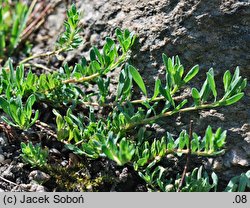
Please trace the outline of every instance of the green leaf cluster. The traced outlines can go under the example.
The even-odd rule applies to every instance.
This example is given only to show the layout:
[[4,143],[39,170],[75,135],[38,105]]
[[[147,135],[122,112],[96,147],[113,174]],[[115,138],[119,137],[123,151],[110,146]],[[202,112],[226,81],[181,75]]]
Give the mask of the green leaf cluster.
[[[148,169],[144,172],[146,173],[139,172],[140,177],[146,181],[148,186],[149,190],[154,191],[172,192],[176,192],[178,189],[180,184],[181,178],[179,174],[177,174],[176,179],[170,178],[168,176],[168,172],[167,168],[163,168],[162,166],[158,166],[152,169]],[[213,172],[210,177],[208,174],[205,170],[204,171],[202,166],[198,167],[200,168],[195,168],[190,172],[192,173],[187,173],[185,177],[185,181],[179,191],[184,192],[207,192],[216,191],[217,189],[218,182],[218,178],[216,174]],[[212,178],[212,184],[209,183]]]
[[22,64],[14,69],[13,65],[11,60],[9,58],[8,64],[8,68],[2,69],[0,76],[0,92],[5,95],[7,99],[14,97],[20,96],[25,98],[33,94],[36,96],[37,100],[46,102],[56,107],[59,103],[67,104],[73,100],[77,100],[78,96],[84,93],[77,86],[73,85],[66,86],[62,81],[66,75],[59,72],[55,72],[46,74],[42,74],[39,76],[34,73],[30,70],[25,74],[25,68]]
[[4,112],[9,116],[11,120],[4,116],[0,117],[8,124],[17,127],[23,130],[27,130],[28,129],[35,123],[38,118],[39,114],[39,112],[37,109],[33,118],[32,117],[32,107],[36,100],[36,99],[34,95],[29,96],[25,104],[23,104],[21,96],[20,95],[15,98],[11,98],[8,100],[2,97],[0,97],[0,105]]
[[[166,67],[166,85],[164,86],[161,80],[157,79],[156,78],[153,96],[150,98],[147,97],[147,91],[143,80],[138,71],[132,66],[126,63],[125,67],[120,74],[117,92],[116,101],[122,106],[125,102],[127,106],[129,103],[133,105],[139,104],[143,105],[145,113],[136,122],[130,119],[126,115],[126,124],[125,128],[131,129],[143,124],[149,123],[163,117],[170,116],[176,113],[190,111],[200,109],[212,108],[225,106],[233,104],[238,101],[243,97],[244,93],[243,91],[246,87],[247,79],[242,79],[239,73],[239,68],[236,68],[234,75],[230,80],[230,84],[226,84],[231,87],[226,87],[227,90],[224,95],[219,101],[217,98],[218,91],[216,88],[216,84],[213,69],[210,69],[207,73],[207,78],[204,82],[201,89],[192,88],[192,93],[193,103],[190,103],[188,107],[183,108],[189,103],[187,99],[182,99],[181,101],[174,96],[176,92],[179,92],[184,85],[195,77],[199,69],[198,64],[190,69],[183,78],[184,68],[181,64],[179,57],[167,58],[165,54],[163,54],[163,61]],[[146,97],[146,98],[139,100],[131,100],[133,92],[133,80]],[[155,110],[161,103],[159,102],[165,102],[164,106],[160,112],[156,112]],[[227,71],[224,76],[224,83],[226,83],[226,77],[231,77],[230,73]],[[118,109],[123,113],[125,112],[119,108]],[[133,118],[133,115],[129,116]],[[215,98],[211,100],[212,97]]]
[[81,30],[79,26],[80,16],[79,12],[78,12],[76,7],[75,4],[72,4],[70,8],[68,9],[67,14],[67,20],[64,22],[65,30],[59,37],[57,43],[59,48],[67,51],[69,51],[79,47],[83,40],[79,34]]
[[[120,73],[117,91],[116,101],[110,106],[112,108],[105,118],[96,118],[92,109],[87,120],[79,114],[75,116],[69,110],[64,118],[60,113],[56,112],[57,120],[58,137],[60,141],[67,141],[67,147],[77,154],[85,155],[92,158],[106,157],[114,161],[119,165],[133,165],[134,168],[145,181],[152,190],[170,191],[177,190],[178,186],[178,182],[180,178],[165,180],[163,176],[166,171],[163,167],[159,166],[163,158],[168,154],[174,154],[178,156],[189,153],[192,155],[209,157],[223,154],[226,137],[226,131],[222,131],[220,127],[214,133],[209,125],[203,137],[198,136],[194,131],[191,139],[184,129],[175,140],[170,133],[160,139],[156,138],[150,138],[150,134],[143,125],[148,124],[155,123],[158,119],[178,113],[191,111],[199,109],[214,108],[220,106],[227,106],[221,100],[217,101],[217,92],[213,69],[210,69],[207,73],[207,77],[200,91],[194,88],[191,95],[194,101],[189,107],[184,107],[190,102],[186,99],[175,99],[174,94],[180,90],[183,86],[194,78],[198,72],[199,67],[196,65],[184,75],[184,68],[181,64],[178,56],[171,59],[163,55],[163,60],[166,67],[166,86],[157,78],[154,90],[153,97],[149,98],[145,83],[138,70],[127,62]],[[205,191],[216,190],[218,180],[215,172],[211,175],[213,182],[211,185],[208,173],[202,173],[202,169],[195,168],[191,174],[185,177],[185,183],[182,187],[183,191]],[[97,105],[107,104],[105,99],[108,94],[108,86],[109,80],[98,78],[96,82],[99,91],[94,95],[103,96],[103,100],[99,99]],[[132,100],[133,92],[133,87],[138,87],[146,98],[139,100]],[[237,90],[227,96],[227,98],[243,91],[246,86],[245,81],[242,81]],[[234,80],[239,78],[239,71],[236,69]],[[162,103],[165,103],[161,109]],[[215,98],[211,101],[211,97]]]
[[122,52],[125,53],[127,53],[130,49],[133,44],[134,44],[136,37],[134,33],[135,32],[131,32],[127,29],[126,28],[123,32],[121,29],[117,28],[115,32],[116,32],[116,35],[120,44],[122,48]]
[[202,166],[198,167],[200,168],[195,168],[191,173],[191,174],[186,176],[185,180],[185,184],[181,189],[182,192],[209,192],[212,190],[216,191],[217,189],[218,182],[218,178],[216,174],[214,172],[211,174],[212,182],[214,183],[210,184],[210,178],[207,172],[203,170]]
[[132,158],[134,154],[135,150],[134,144],[130,141],[125,138],[122,138],[119,143],[116,143],[112,137],[108,137],[110,138],[105,145],[102,145],[102,151],[109,159],[114,160],[117,164],[121,166],[131,161]]
[[239,101],[244,95],[244,94],[243,90],[246,88],[247,84],[247,78],[243,79],[239,74],[240,74],[239,67],[236,67],[236,69],[233,76],[231,75],[230,71],[226,71],[224,74],[223,78],[224,88],[225,92],[223,97],[218,101],[216,101],[217,99],[217,92],[213,69],[211,68],[207,73],[207,78],[204,83],[200,91],[199,92],[196,88],[192,88],[192,98],[193,96],[195,106],[198,106],[202,104],[207,102],[211,96],[212,94],[214,98],[214,105],[221,106],[225,106],[233,104]]
[[229,182],[225,190],[223,191],[228,192],[244,192],[247,188],[250,189],[250,170],[245,173],[242,173],[241,175],[233,177]]
[[[137,169],[144,166],[151,167],[161,160],[166,154],[175,154],[179,156],[183,154],[187,154],[190,147],[191,151],[191,154],[202,156],[215,156],[224,153],[223,148],[225,144],[226,135],[226,131],[222,132],[220,127],[214,134],[211,128],[209,125],[203,138],[202,138],[195,133],[193,133],[193,137],[190,139],[185,129],[179,134],[178,138],[174,139],[171,134],[167,132],[166,136],[161,139],[162,140],[155,139],[151,144],[147,141],[143,142],[142,145],[138,145],[136,149],[136,157],[134,160],[134,167],[137,171]],[[189,148],[189,141],[191,145]]]
[[[125,52],[122,48],[123,42],[119,42],[119,38],[117,37],[118,41],[114,40],[109,37],[106,37],[104,45],[101,50],[98,50],[97,47],[93,46],[90,51],[90,62],[84,57],[82,57],[81,62],[77,64],[73,67],[69,67],[66,64],[63,69],[60,69],[66,73],[68,79],[73,78],[68,82],[86,82],[107,74],[121,65],[126,61],[128,57],[128,53],[132,46],[134,42],[133,40],[137,37],[133,35],[134,34],[129,32],[130,36],[132,39],[126,47]],[[122,34],[128,33],[128,30],[123,31],[119,29],[115,30]]]
[[43,167],[47,164],[48,156],[48,148],[42,148],[40,144],[33,145],[32,142],[28,142],[27,144],[23,142],[21,144],[21,148],[22,152],[21,156],[24,162],[29,164],[33,167]]

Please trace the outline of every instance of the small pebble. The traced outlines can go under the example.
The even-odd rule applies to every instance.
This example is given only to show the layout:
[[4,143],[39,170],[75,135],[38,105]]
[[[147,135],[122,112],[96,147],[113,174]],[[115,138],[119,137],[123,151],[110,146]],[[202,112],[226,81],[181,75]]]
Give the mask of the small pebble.
[[217,171],[221,171],[223,168],[223,160],[220,156],[218,159],[217,157],[214,161],[213,166],[213,170]]
[[6,137],[4,135],[0,134],[0,144],[2,145],[7,144],[7,140],[8,141]]
[[61,156],[60,150],[59,152],[56,148],[53,148],[49,150],[49,153],[57,156]]
[[7,159],[2,162],[4,164],[10,164],[12,162],[11,159]]
[[171,192],[173,190],[174,186],[173,184],[168,184],[168,186],[167,184],[165,188],[166,192]]
[[68,165],[68,161],[67,160],[63,160],[61,163],[62,166],[64,167]]
[[14,175],[10,170],[9,167],[8,169],[4,171],[1,175],[2,177],[8,180],[12,180],[10,181],[14,180],[15,176]]
[[25,163],[18,163],[17,166],[17,168],[23,168],[24,164]]
[[21,184],[20,186],[22,190],[24,190],[30,192],[46,192],[46,188],[44,186],[37,184]]
[[0,154],[0,163],[2,163],[5,159],[4,155]]
[[29,179],[32,180],[33,180],[41,184],[42,183],[43,183],[49,180],[50,178],[51,177],[47,174],[43,172],[38,170],[36,170],[32,171],[29,175]]

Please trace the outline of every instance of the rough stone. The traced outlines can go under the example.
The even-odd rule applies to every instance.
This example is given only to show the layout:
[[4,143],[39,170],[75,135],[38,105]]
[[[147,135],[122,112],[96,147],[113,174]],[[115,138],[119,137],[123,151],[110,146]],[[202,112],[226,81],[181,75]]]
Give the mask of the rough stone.
[[59,152],[56,148],[53,148],[49,150],[49,153],[56,156],[61,156],[60,150]]
[[4,162],[5,158],[4,155],[0,154],[0,163]]
[[[47,191],[45,187],[41,185],[37,184],[22,184],[18,187],[21,187],[18,189],[22,188],[20,189],[26,191],[31,192],[45,192]],[[16,188],[18,188],[17,186]]]
[[44,183],[50,179],[50,176],[47,174],[43,172],[38,170],[33,170],[35,171],[30,172],[29,177],[30,180],[33,180],[41,184]]

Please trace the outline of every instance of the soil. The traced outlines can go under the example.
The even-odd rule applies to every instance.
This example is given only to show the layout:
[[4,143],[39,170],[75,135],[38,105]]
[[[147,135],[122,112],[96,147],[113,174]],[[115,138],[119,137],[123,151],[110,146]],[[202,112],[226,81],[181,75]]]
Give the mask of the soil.
[[[83,29],[82,35],[85,43],[77,50],[64,55],[64,62],[71,64],[79,61],[82,56],[88,56],[88,52],[92,44],[101,47],[106,36],[112,36],[116,27],[127,28],[131,31],[135,31],[138,37],[137,43],[134,47],[131,61],[139,70],[146,83],[148,89],[152,89],[155,77],[164,78],[164,70],[160,54],[165,53],[169,56],[178,55],[187,69],[198,63],[201,69],[200,76],[193,81],[190,85],[200,87],[205,77],[205,72],[212,66],[215,71],[216,79],[222,80],[222,75],[228,68],[232,71],[239,65],[243,77],[250,78],[250,55],[249,51],[250,45],[250,4],[248,0],[231,0],[227,1],[215,0],[147,0],[143,1],[137,0],[83,0],[76,3],[83,13],[81,21]],[[146,183],[134,172],[132,166],[119,167],[113,162],[107,159],[92,160],[74,155],[68,150],[48,132],[55,131],[55,122],[49,108],[45,108],[44,121],[50,121],[51,128],[40,128],[36,126],[30,131],[22,133],[0,122],[0,191],[147,191]],[[238,175],[250,169],[250,82],[246,89],[244,99],[230,107],[207,111],[200,111],[192,113],[181,114],[170,119],[163,119],[159,121],[152,127],[157,136],[161,136],[164,132],[168,131],[176,135],[183,129],[188,129],[189,121],[194,119],[194,131],[202,135],[207,126],[211,125],[216,130],[219,126],[228,131],[227,137],[226,154],[216,158],[199,158],[193,161],[191,165],[203,164],[207,170],[214,171],[221,177],[220,187],[224,186],[233,176]],[[58,35],[62,30],[62,25],[64,20],[67,3],[63,1],[47,19],[44,25],[31,38],[34,46],[31,52],[36,53],[53,49],[54,44]],[[41,142],[50,149],[49,162],[51,166],[42,172],[23,163],[20,154],[20,142],[28,139],[34,142]],[[172,172],[182,172],[185,162],[176,163],[177,157],[162,162],[172,168]],[[55,69],[63,64],[55,58],[49,58],[50,69]],[[113,74],[112,85],[117,84],[117,74]],[[191,90],[187,87],[182,95],[188,94]],[[48,62],[48,59],[40,60],[41,63]],[[115,93],[115,87],[111,90]]]

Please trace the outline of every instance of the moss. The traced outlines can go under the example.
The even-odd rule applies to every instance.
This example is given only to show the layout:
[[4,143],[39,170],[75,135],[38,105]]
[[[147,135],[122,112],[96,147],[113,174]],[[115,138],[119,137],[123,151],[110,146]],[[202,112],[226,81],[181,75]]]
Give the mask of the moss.
[[73,167],[63,167],[59,165],[50,165],[45,167],[44,170],[45,171],[51,176],[51,179],[45,185],[54,191],[100,191],[100,188],[104,183],[106,177],[98,177],[92,178],[88,170],[83,164],[80,164]]

